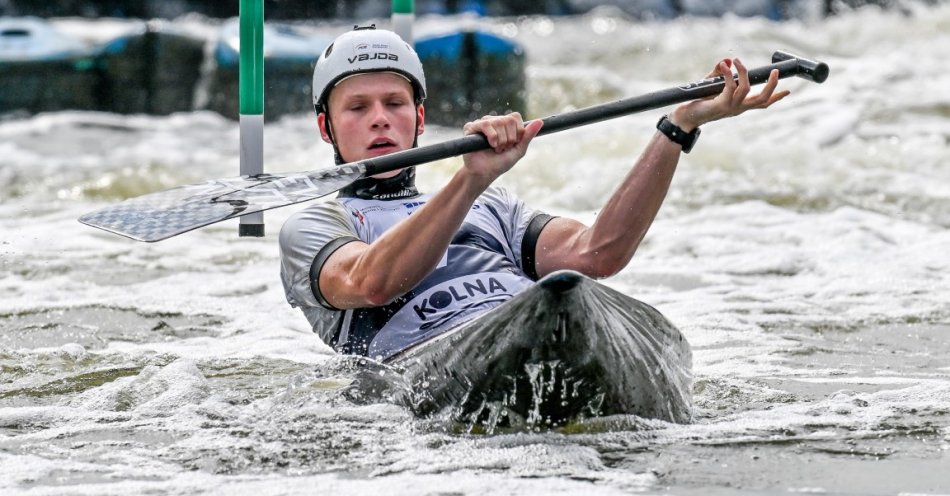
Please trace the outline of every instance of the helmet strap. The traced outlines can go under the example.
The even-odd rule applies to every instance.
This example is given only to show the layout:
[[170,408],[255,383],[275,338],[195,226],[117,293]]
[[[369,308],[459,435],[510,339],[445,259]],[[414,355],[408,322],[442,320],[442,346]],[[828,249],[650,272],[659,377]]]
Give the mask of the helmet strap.
[[[325,115],[324,119],[325,131],[329,139],[334,151],[334,159],[336,165],[341,165],[345,163],[340,153],[336,140],[333,135],[329,109],[324,109],[322,113]],[[319,109],[317,114],[321,113]]]

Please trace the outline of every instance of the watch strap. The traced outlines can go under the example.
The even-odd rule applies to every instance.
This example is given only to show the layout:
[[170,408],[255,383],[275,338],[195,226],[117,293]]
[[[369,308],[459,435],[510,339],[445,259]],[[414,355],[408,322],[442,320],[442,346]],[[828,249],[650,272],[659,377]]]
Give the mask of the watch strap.
[[679,144],[682,148],[683,153],[689,153],[692,149],[700,134],[700,129],[697,127],[688,133],[671,121],[667,115],[663,115],[657,123],[657,129],[673,142]]

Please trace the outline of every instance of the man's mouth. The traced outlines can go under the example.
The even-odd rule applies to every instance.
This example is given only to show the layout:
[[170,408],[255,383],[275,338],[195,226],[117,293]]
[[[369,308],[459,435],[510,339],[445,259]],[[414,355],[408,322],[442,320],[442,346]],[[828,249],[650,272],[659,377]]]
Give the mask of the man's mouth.
[[394,142],[388,139],[376,139],[368,148],[371,150],[385,149],[389,149],[395,147],[396,145]]

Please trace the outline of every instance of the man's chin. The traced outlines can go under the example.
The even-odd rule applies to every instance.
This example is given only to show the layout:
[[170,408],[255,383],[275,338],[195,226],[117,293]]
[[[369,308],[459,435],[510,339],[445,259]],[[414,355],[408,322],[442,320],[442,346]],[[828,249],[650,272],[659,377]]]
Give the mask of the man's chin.
[[370,176],[371,178],[378,179],[386,179],[394,177],[403,171],[405,169],[396,169],[398,170],[391,171]]

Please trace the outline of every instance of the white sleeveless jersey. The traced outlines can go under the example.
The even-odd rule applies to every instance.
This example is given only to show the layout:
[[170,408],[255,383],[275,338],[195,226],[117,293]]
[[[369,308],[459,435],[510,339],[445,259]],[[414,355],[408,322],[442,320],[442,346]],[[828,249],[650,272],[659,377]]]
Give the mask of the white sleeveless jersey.
[[281,276],[289,303],[302,309],[317,334],[338,351],[384,359],[404,349],[441,333],[505,301],[532,284],[535,279],[534,254],[537,238],[550,216],[530,209],[503,189],[490,188],[476,200],[435,270],[409,292],[386,306],[343,311],[332,307],[321,293],[318,284],[318,275],[324,263],[335,250],[347,243],[358,240],[370,244],[425,203],[431,195],[423,195],[397,200],[375,200],[344,198],[314,205],[291,216],[280,231]]

